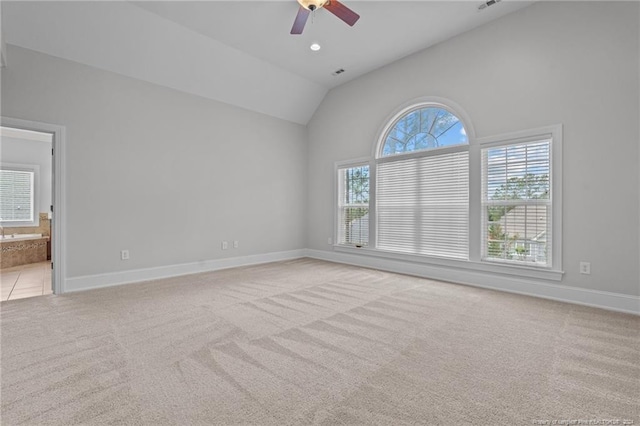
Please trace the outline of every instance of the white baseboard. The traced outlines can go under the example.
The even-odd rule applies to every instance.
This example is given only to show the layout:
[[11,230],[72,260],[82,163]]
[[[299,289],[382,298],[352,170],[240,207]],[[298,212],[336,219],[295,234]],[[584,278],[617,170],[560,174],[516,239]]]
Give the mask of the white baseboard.
[[444,281],[520,294],[610,310],[640,315],[640,297],[616,293],[585,289],[555,284],[533,279],[526,279],[468,270],[463,270],[389,259],[353,254],[307,249],[306,256],[311,258],[405,274]]
[[278,261],[288,260],[305,257],[306,249],[295,250],[237,257],[158,267],[76,277],[67,278],[64,283],[63,293],[73,292],[119,285],[165,278],[211,271]]
[[441,267],[391,259],[309,249],[294,250],[214,260],[110,273],[67,278],[64,283],[64,293],[73,292],[178,276],[278,261],[295,259],[305,257],[405,274],[473,286],[492,289],[616,311],[640,315],[640,297],[616,293],[578,288],[550,283],[532,279],[517,278],[475,271]]

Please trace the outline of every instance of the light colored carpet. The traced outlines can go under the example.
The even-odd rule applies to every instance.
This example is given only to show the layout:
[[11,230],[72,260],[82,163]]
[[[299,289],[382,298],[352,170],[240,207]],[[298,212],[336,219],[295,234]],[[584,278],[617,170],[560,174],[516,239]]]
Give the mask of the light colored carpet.
[[327,424],[531,425],[538,421],[569,420],[630,420],[640,425],[640,317],[309,259],[302,259],[71,294],[3,302],[1,308],[2,425],[137,424],[163,425],[232,424]]

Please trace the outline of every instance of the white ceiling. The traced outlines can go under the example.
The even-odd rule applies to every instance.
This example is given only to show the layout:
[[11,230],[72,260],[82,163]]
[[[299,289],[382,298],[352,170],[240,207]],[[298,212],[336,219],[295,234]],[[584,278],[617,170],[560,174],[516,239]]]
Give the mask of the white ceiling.
[[[53,2],[2,2],[2,36],[9,43],[216,100],[301,124],[308,122],[328,90],[382,66],[531,4],[533,1],[504,0],[479,12],[478,6],[483,1],[381,1],[346,0],[342,2],[362,16],[354,27],[350,27],[326,10],[318,10],[308,22],[302,35],[296,36],[288,34],[299,7],[295,0],[269,1],[231,1]],[[313,53],[308,46],[313,42],[321,43],[323,49]],[[340,67],[347,71],[337,77],[331,74]]]
[[[298,10],[298,4],[295,0],[283,1],[150,1],[135,2],[138,6],[220,42],[285,69],[328,88],[332,88],[382,66],[533,3],[507,0],[479,12],[478,7],[483,1],[380,1],[342,0],[362,18],[351,28],[325,9],[318,10],[309,19],[302,35],[289,35],[290,30]],[[313,53],[308,46],[317,41],[323,49]],[[339,76],[332,76],[333,71],[342,68],[347,71]]]

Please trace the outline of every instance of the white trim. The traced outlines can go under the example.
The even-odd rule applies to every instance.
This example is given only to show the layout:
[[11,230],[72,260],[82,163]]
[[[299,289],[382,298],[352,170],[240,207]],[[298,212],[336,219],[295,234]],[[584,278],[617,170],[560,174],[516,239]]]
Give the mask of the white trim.
[[479,271],[459,270],[435,265],[421,264],[399,260],[385,259],[354,254],[332,252],[309,249],[295,250],[175,265],[77,277],[68,279],[65,287],[68,292],[74,292],[199,273],[306,257],[333,262],[353,265],[477,287],[491,289],[575,304],[640,315],[640,297],[622,294],[572,287],[509,276],[500,276]]
[[374,257],[385,259],[409,262],[414,264],[427,265],[440,268],[448,268],[458,270],[464,270],[475,271],[497,275],[530,278],[552,281],[561,281],[563,276],[564,272],[536,266],[494,261],[490,262],[484,261],[477,261],[411,254],[396,252],[369,247],[358,248],[347,245],[334,245],[333,250],[339,252],[363,256]]
[[33,142],[41,142],[51,144],[53,140],[53,135],[50,133],[45,133],[22,129],[16,128],[4,127],[0,127],[0,137],[5,138],[5,137],[10,138],[25,140]]
[[0,68],[3,68],[7,66],[6,47],[6,40],[4,36],[4,31],[2,31],[2,27],[1,23],[2,19],[1,9],[2,9],[0,6]]
[[536,128],[517,131],[479,138],[476,139],[476,142],[484,147],[487,146],[497,146],[536,141],[542,138],[550,138],[562,136],[562,124],[555,124]]
[[244,256],[165,266],[93,275],[68,278],[65,284],[65,292],[74,292],[133,283],[213,271],[225,269],[300,258],[305,257],[305,249],[287,251]]
[[343,160],[335,162],[335,170],[356,167],[360,166],[369,165],[371,161],[371,157],[363,157],[350,160]]
[[531,296],[575,304],[640,315],[640,297],[623,294],[578,288],[531,279],[497,275],[480,271],[462,270],[429,264],[421,264],[399,260],[386,259],[355,254],[333,252],[307,249],[305,254],[311,258],[398,273],[478,287]]
[[52,185],[53,189],[52,200],[55,209],[52,222],[52,259],[54,266],[52,277],[53,290],[54,294],[61,294],[65,292],[66,265],[66,242],[67,238],[66,231],[66,127],[59,125],[7,117],[0,117],[0,125],[3,126],[24,129],[53,135],[52,145],[54,152],[52,166]]
[[436,148],[425,150],[419,150],[406,153],[401,153],[383,157],[376,159],[376,164],[381,164],[418,158],[439,156],[459,152],[465,152],[469,151],[469,144],[461,144],[457,145]]

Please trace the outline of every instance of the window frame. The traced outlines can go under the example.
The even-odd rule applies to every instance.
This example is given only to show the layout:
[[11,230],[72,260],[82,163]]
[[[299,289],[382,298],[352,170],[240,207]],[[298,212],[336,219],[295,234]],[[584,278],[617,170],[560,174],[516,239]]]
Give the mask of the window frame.
[[[462,110],[450,101],[439,98],[429,97],[414,101],[403,107],[384,122],[386,123],[378,133],[377,143],[374,145],[373,158],[376,162],[397,161],[407,158],[414,158],[429,155],[440,155],[447,152],[454,152],[468,150],[472,143],[472,136],[469,132],[473,133],[470,120]],[[383,155],[384,146],[386,142],[386,138],[388,134],[402,118],[416,111],[428,108],[433,108],[442,109],[447,111],[458,118],[465,130],[467,137],[467,144],[459,144],[427,149],[416,150],[411,152],[398,153],[387,155]]]
[[[333,236],[332,241],[328,243],[336,246],[351,247],[360,249],[371,247],[371,234],[372,228],[376,226],[371,223],[372,211],[373,204],[372,199],[372,193],[375,189],[373,185],[374,180],[372,176],[372,164],[370,158],[360,158],[358,159],[334,162],[334,192],[333,199],[334,215]],[[339,243],[340,233],[339,229],[340,223],[341,196],[340,189],[340,171],[345,169],[362,167],[369,166],[369,202],[368,209],[369,219],[368,223],[369,231],[369,239],[366,246],[359,247],[354,244]]]
[[[369,247],[369,221],[367,218],[367,223],[366,242],[362,241],[358,242],[342,242],[350,233],[345,231],[343,220],[345,212],[344,209],[353,208],[364,208],[367,212],[365,216],[371,217],[370,213],[371,197],[370,193],[371,177],[371,168],[369,164],[362,164],[358,165],[349,165],[345,167],[340,167],[337,169],[338,187],[337,185],[338,195],[337,199],[338,207],[336,214],[337,219],[336,234],[336,240],[338,244],[349,246],[362,247]],[[358,169],[363,169],[367,167],[367,185],[369,188],[367,192],[369,199],[366,203],[345,203],[344,199],[346,195],[345,188],[347,181],[346,174],[349,170]]]
[[33,173],[32,194],[32,201],[31,205],[32,211],[32,221],[0,220],[0,226],[6,228],[29,227],[35,227],[39,226],[39,189],[40,183],[39,179],[40,167],[39,165],[31,164],[0,163],[0,169],[2,170],[26,172]]
[[[482,181],[482,162],[481,153],[484,149],[529,143],[544,140],[549,140],[550,147],[549,154],[549,162],[550,196],[549,201],[551,208],[550,216],[551,220],[551,253],[550,266],[535,266],[534,269],[545,270],[561,273],[562,269],[562,137],[563,129],[561,124],[537,128],[477,139],[479,149],[481,173],[477,178]],[[493,264],[504,264],[517,267],[526,267],[516,262],[510,262],[497,259],[482,259],[482,251],[480,254],[482,262]],[[482,210],[482,199],[480,199],[478,214],[481,222],[480,234],[484,226],[482,219],[484,214]],[[482,249],[482,234],[480,235],[481,244],[478,248]],[[478,195],[482,198],[482,186]]]
[[[562,267],[562,124],[553,125],[518,131],[480,138],[476,138],[474,129],[468,116],[463,109],[451,101],[440,98],[428,97],[407,102],[387,118],[380,127],[370,157],[335,162],[334,173],[334,202],[333,251],[342,253],[362,255],[394,261],[401,261],[432,266],[518,277],[543,279],[553,281],[561,281],[564,273]],[[468,149],[469,155],[469,260],[452,259],[421,255],[397,253],[378,249],[376,237],[377,233],[376,199],[377,165],[383,162],[443,153]],[[551,263],[548,267],[482,260],[482,149],[496,146],[534,141],[545,138],[550,139],[551,218],[552,250]],[[468,144],[444,147],[385,156],[381,156],[386,134],[402,116],[415,110],[426,107],[436,107],[446,109],[459,118],[467,134]],[[357,247],[339,244],[337,239],[338,233],[338,170],[342,168],[360,166],[369,164],[369,243],[367,247]]]
[[[440,97],[419,97],[403,104],[387,117],[378,131],[376,142],[373,147],[370,171],[371,180],[370,187],[371,192],[370,199],[373,209],[370,206],[370,224],[369,247],[383,253],[391,253],[395,258],[396,254],[403,256],[415,256],[419,258],[440,260],[445,262],[457,260],[451,258],[390,252],[377,248],[377,225],[378,219],[376,214],[377,202],[377,165],[382,163],[399,161],[417,158],[436,156],[459,152],[469,152],[470,159],[475,139],[475,133],[470,118],[462,108],[454,102]],[[464,128],[467,138],[467,143],[395,154],[384,156],[383,152],[386,138],[389,133],[403,117],[423,108],[434,108],[443,109],[457,117]],[[472,195],[471,175],[472,171],[470,167],[469,172],[469,203]],[[472,241],[471,234],[469,233],[468,243],[471,247]],[[469,211],[469,231],[471,226],[471,211]],[[372,228],[371,223],[375,224]]]
[[[386,125],[376,145],[376,151],[373,156],[378,162],[383,161],[398,161],[404,158],[420,157],[424,156],[427,151],[431,155],[440,155],[445,152],[449,152],[448,149],[453,149],[453,152],[468,150],[470,143],[470,138],[467,131],[468,120],[463,119],[455,109],[449,106],[441,100],[437,101],[433,100],[425,100],[402,109],[399,113],[395,114],[393,119]],[[441,109],[446,111],[457,118],[465,130],[465,134],[468,142],[432,148],[421,149],[408,152],[395,153],[386,155],[383,152],[389,132],[405,117],[413,113],[423,109]]]

